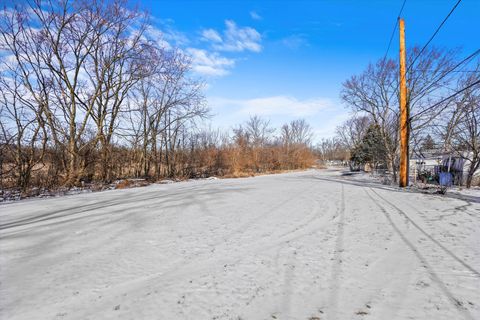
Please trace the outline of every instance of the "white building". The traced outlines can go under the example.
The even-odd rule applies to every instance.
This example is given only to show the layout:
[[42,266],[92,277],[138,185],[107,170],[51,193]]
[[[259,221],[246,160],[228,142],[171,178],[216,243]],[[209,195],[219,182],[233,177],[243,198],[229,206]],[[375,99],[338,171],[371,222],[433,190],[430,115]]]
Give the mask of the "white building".
[[[410,158],[409,165],[410,175],[414,176],[423,173],[428,172],[433,176],[438,175],[438,173],[447,171],[452,173],[454,180],[454,184],[461,185],[465,184],[467,175],[470,168],[470,161],[465,159],[471,157],[467,154],[464,154],[464,157],[461,157],[457,154],[449,153],[436,150],[428,150],[419,155],[415,155]],[[480,178],[480,170],[477,170],[473,176]]]

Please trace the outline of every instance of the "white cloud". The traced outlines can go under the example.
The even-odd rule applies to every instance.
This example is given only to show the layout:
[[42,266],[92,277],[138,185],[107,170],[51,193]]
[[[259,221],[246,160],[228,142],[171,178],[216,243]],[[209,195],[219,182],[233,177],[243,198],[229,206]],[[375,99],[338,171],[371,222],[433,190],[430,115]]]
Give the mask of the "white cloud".
[[260,42],[262,37],[256,30],[250,27],[239,27],[233,20],[225,20],[225,28],[222,32],[212,29],[205,29],[200,32],[202,41],[208,42],[208,48],[197,48],[191,47],[192,43],[188,37],[183,33],[174,28],[174,20],[157,20],[157,26],[150,25],[145,32],[144,37],[149,40],[157,43],[162,47],[166,49],[178,48],[192,57],[192,68],[194,72],[202,76],[213,77],[224,76],[230,73],[230,69],[234,67],[236,60],[222,55],[221,52],[240,52],[247,51],[260,52],[262,49]]
[[240,27],[232,20],[225,20],[226,29],[223,32],[223,36],[218,32],[212,29],[206,29],[202,31],[202,38],[213,43],[212,48],[218,51],[232,51],[237,52],[246,51],[259,52],[263,49],[260,43],[262,38],[259,32],[253,28],[249,27]]
[[272,126],[278,128],[282,125],[294,119],[304,118],[312,127],[314,134],[314,143],[318,142],[321,138],[334,137],[336,127],[349,117],[349,112],[343,112],[338,101],[333,98],[318,97],[310,99],[300,99],[290,96],[279,95],[252,99],[231,99],[212,96],[208,97],[209,105],[215,115],[214,124],[225,130],[233,127],[248,120],[250,116],[255,114],[263,117],[269,120]]
[[214,109],[228,109],[232,112],[236,112],[239,114],[243,114],[267,116],[285,116],[300,117],[311,116],[319,113],[319,111],[326,109],[332,106],[331,100],[323,98],[319,98],[302,100],[296,99],[295,97],[279,95],[280,96],[275,96],[241,100],[218,98],[209,98],[210,103]]
[[212,29],[206,29],[202,31],[202,38],[205,40],[215,42],[222,42],[222,39],[219,33],[216,31]]
[[165,29],[164,34],[164,38],[168,41],[172,43],[174,43],[178,46],[184,46],[188,44],[190,42],[188,38],[185,34],[174,29],[170,27]]
[[342,113],[337,113],[324,118],[321,126],[314,126],[314,131],[315,137],[320,138],[318,139],[325,138],[333,138],[336,134],[336,128],[340,125],[352,115],[348,112],[340,112]]
[[254,11],[250,11],[250,15],[252,19],[257,20],[262,20],[262,18],[258,13]]
[[166,48],[179,47],[183,47],[187,46],[190,42],[189,38],[184,33],[177,30],[174,25],[174,21],[170,19],[157,19],[157,26],[149,25],[145,32],[146,37],[150,40],[157,42],[162,46]]
[[[235,60],[224,57],[216,52],[210,52],[206,50],[190,47],[185,48],[184,45],[189,42],[188,39],[183,39],[183,33],[177,31],[171,28],[167,29],[168,33],[153,26],[149,26],[145,32],[145,36],[148,40],[157,42],[161,47],[169,50],[177,46],[184,47],[180,49],[192,58],[192,68],[194,72],[202,76],[223,76],[229,74],[229,68],[233,67],[235,63]],[[214,29],[204,30],[202,35],[212,41],[214,41],[216,36],[221,39]]]
[[235,60],[226,58],[222,56],[217,53],[212,53],[202,49],[192,48],[187,48],[186,51],[192,58],[193,69],[195,72],[204,76],[223,76],[229,73],[228,69],[234,66]]
[[170,49],[172,48],[171,44],[167,41],[165,39],[164,33],[157,28],[152,26],[150,26],[145,30],[144,37],[150,41],[156,42],[161,48]]

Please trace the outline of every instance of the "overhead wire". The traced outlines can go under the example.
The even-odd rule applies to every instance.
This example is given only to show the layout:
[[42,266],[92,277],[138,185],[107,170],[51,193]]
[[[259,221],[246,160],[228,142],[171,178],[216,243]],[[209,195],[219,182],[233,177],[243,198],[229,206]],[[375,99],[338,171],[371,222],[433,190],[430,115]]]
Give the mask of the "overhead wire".
[[445,98],[431,106],[421,111],[414,116],[418,116],[433,109],[447,101],[461,93],[480,83],[480,79],[476,81],[467,86],[460,90]]
[[399,12],[397,16],[397,19],[391,34],[386,52],[385,52],[383,60],[384,64],[386,59],[392,43],[396,30],[398,26],[398,22],[401,15],[405,6],[406,2],[406,0],[404,0],[401,7]]
[[[432,41],[449,18],[461,2],[463,0],[458,0],[455,4],[451,9],[447,15],[442,21],[419,52],[407,68],[407,70],[405,74],[405,76],[410,72],[412,71],[413,66],[418,59],[423,53],[427,47]],[[390,96],[388,100],[392,100],[391,99],[398,91],[398,86]]]
[[455,10],[461,2],[463,0],[458,0],[447,15],[443,20],[429,39],[411,63],[407,71],[412,68],[414,64],[425,50],[438,33],[445,23]]
[[[469,55],[461,61],[444,73],[443,73],[429,85],[418,93],[418,95],[420,95],[424,93],[430,89],[434,86],[441,80],[446,77],[449,73],[454,72],[459,66],[472,59],[477,55],[480,53],[480,49],[478,49]],[[461,70],[458,71],[462,72]],[[469,71],[472,72],[474,71]]]

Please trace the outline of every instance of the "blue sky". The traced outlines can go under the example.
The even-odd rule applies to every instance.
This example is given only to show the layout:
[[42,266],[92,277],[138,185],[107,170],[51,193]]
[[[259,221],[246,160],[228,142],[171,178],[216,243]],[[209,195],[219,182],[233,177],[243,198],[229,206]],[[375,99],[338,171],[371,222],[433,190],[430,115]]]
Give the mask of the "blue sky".
[[[258,114],[271,119],[271,124],[277,126],[296,118],[306,118],[315,130],[316,139],[333,136],[336,126],[348,117],[348,111],[341,103],[339,97],[342,82],[352,75],[359,73],[370,63],[382,58],[403,0],[379,1],[200,1],[173,0],[145,1],[139,4],[151,13],[153,23],[163,34],[163,39],[170,44],[181,48],[192,55],[195,73],[205,79],[208,85],[205,92],[213,113],[212,126],[226,129],[245,120],[252,114]],[[463,0],[431,44],[454,49],[461,46],[464,55],[468,55],[480,46],[480,0]],[[407,46],[423,45],[455,4],[456,0],[420,1],[407,0],[403,14],[406,21],[406,34]],[[389,57],[398,58],[398,32],[389,53]]]

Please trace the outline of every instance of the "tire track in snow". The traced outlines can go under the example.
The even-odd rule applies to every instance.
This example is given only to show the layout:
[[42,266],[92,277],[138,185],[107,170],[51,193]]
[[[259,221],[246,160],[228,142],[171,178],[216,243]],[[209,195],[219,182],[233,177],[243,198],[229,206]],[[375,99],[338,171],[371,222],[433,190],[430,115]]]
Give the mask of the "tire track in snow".
[[237,228],[230,232],[228,236],[224,237],[218,242],[213,244],[215,247],[224,243],[229,242],[239,236],[241,237],[244,234],[254,225],[267,218],[277,210],[283,207],[292,201],[292,199],[298,199],[302,195],[306,193],[306,191],[310,190],[314,183],[310,183],[306,188],[301,190],[293,195],[287,198],[276,205],[272,207],[268,208],[266,212],[255,217],[249,220],[241,225]]
[[[378,257],[370,266],[375,267],[367,272],[371,280],[367,282],[372,290],[368,294],[363,297],[365,303],[376,309],[377,319],[395,319],[405,304],[410,280],[415,276],[414,267],[418,260],[416,256],[412,255],[406,256],[405,253],[409,253],[410,247],[406,247],[402,239],[393,237],[395,230],[390,230],[385,239],[372,239],[372,246],[376,246]],[[361,188],[371,201],[374,206],[378,206],[368,193],[366,188]],[[382,250],[384,246],[378,244],[378,241],[386,241],[390,242],[385,243],[385,249],[388,243],[388,250]],[[388,220],[385,216],[385,222],[380,226],[390,225]],[[375,216],[378,212],[374,211],[371,213]],[[389,269],[388,273],[384,272]]]
[[[467,210],[466,208],[473,205],[472,203],[462,199],[458,200],[468,203],[461,206],[452,207],[442,210],[443,214],[439,215],[437,214],[433,217],[429,217],[425,212],[419,210],[408,202],[402,203],[418,214],[416,217],[420,217],[423,222],[428,226],[422,230],[432,228],[440,234],[447,234],[452,237],[450,226],[445,227],[440,224],[447,217],[453,216],[457,218],[456,223],[462,223],[473,226],[475,222],[475,218],[479,219],[477,216]],[[466,243],[457,238],[456,240],[460,240],[463,247],[469,249],[472,255],[479,255],[479,248],[473,247],[468,243]],[[462,261],[469,266],[473,266],[462,259],[458,257],[458,261],[452,249],[451,251],[449,248],[447,254],[453,254],[455,257],[451,257],[459,262]],[[440,241],[436,240],[432,233],[429,233],[435,244],[441,245]],[[394,205],[392,201],[388,201],[393,205]],[[462,217],[460,221],[460,216]]]
[[344,236],[345,214],[345,197],[344,184],[340,183],[341,187],[340,206],[337,213],[335,217],[339,216],[339,220],[337,224],[336,235],[333,260],[331,272],[330,290],[330,294],[328,300],[330,319],[336,319],[338,314],[338,302],[341,285],[340,284],[340,276],[342,272],[342,260],[344,248]]
[[[222,259],[225,255],[225,251],[230,251],[228,245],[237,238],[241,241],[240,237],[246,233],[252,226],[261,222],[270,217],[278,209],[283,207],[295,199],[305,198],[310,199],[312,197],[302,196],[312,189],[316,182],[313,182],[298,192],[290,196],[280,203],[268,209],[267,212],[250,220],[243,224],[221,240],[210,245],[216,248],[214,256],[219,256],[216,258],[212,257],[211,251],[196,257],[196,259],[203,257],[206,259],[190,263],[180,262],[161,274],[157,274],[157,276],[175,276],[178,272],[182,273],[182,270],[187,269],[191,267],[196,268],[204,263],[207,263],[207,271],[209,266],[224,265],[224,263],[231,264],[239,261],[246,255],[256,254],[283,244],[320,231],[328,222],[335,218],[327,215],[320,215],[320,209],[325,209],[319,205],[319,199],[314,199],[312,208],[300,224],[293,225],[285,232],[278,234],[274,225],[273,231],[266,237],[263,240],[248,244],[236,249],[237,253],[233,258],[228,260]],[[221,259],[221,263],[214,262]]]
[[[445,284],[434,270],[427,260],[400,229],[396,223],[393,220],[390,214],[385,207],[381,205],[378,201],[374,199],[370,193],[365,190],[366,193],[377,206],[384,215],[393,229],[399,236],[402,240],[411,250],[414,254],[419,260],[425,268],[432,280],[440,289],[444,295],[452,304],[462,315],[464,319],[473,320],[475,319],[471,314],[468,309],[463,308],[459,305],[459,301],[448,288],[446,284]],[[371,188],[368,188],[379,197],[377,199],[382,200],[388,204],[389,202],[383,198]]]
[[[158,191],[148,191],[142,194],[134,196],[130,196],[126,194],[112,198],[106,201],[94,201],[93,203],[82,205],[83,206],[68,207],[52,211],[47,209],[45,213],[0,224],[0,230],[8,229],[12,228],[25,226],[29,225],[72,216],[101,209],[117,207],[125,205],[130,205],[137,208],[139,202],[145,202],[151,200],[158,199],[161,201],[169,200],[169,197],[185,194],[181,191],[173,193],[160,193],[160,189]],[[48,200],[55,200],[57,199],[45,199]],[[65,199],[59,198],[58,200],[63,200]]]
[[[194,190],[208,194],[212,190],[204,189],[205,185],[209,188],[210,184],[203,184],[189,188],[188,186],[173,190],[147,190],[136,195],[128,193],[117,196],[105,201],[99,201],[95,200],[93,203],[72,207],[67,207],[49,212],[47,207],[44,211],[48,212],[7,222],[0,224],[0,230],[7,230],[2,232],[0,239],[11,237],[28,231],[34,228],[44,227],[73,222],[94,215],[98,215],[97,210],[106,209],[110,210],[102,215],[116,215],[119,211],[123,212],[128,210],[137,209],[143,203],[148,203],[149,207],[168,203],[181,202],[184,206],[193,203],[194,199],[185,198],[185,188],[190,191]],[[56,199],[45,199],[48,200],[58,200]],[[58,198],[59,201],[64,199]]]
[[[320,201],[318,199],[314,199],[313,208],[308,215],[307,215],[297,224],[292,228],[289,230],[278,235],[281,238],[285,237],[291,234],[297,233],[297,232],[305,229],[309,229],[308,227],[312,225],[312,223],[313,223],[320,218],[320,209],[326,209],[325,207],[321,207],[320,205]],[[335,216],[332,216],[331,220],[335,219]]]
[[[215,252],[213,256],[219,256],[228,255],[227,253],[230,249],[230,245],[244,242],[241,237],[255,225],[270,217],[278,209],[283,207],[295,199],[312,199],[304,195],[315,183],[312,184],[303,189],[276,205],[267,209],[266,212],[260,214],[254,218],[249,220],[219,240],[208,245],[216,250],[205,252],[195,257],[196,261],[186,264],[183,260],[170,267],[164,274],[170,274],[191,266],[195,267],[205,262],[208,263],[222,259],[212,257],[212,252]],[[318,199],[314,199],[312,208],[306,216],[299,224],[290,225],[286,232],[282,227],[283,232],[278,234],[276,226],[272,226],[272,232],[265,236],[263,240],[250,243],[234,249],[237,251],[244,252],[243,255],[256,254],[282,244],[290,242],[319,231],[325,222],[332,219],[326,220],[327,216],[320,215],[320,209],[325,209],[319,205]],[[200,205],[202,209],[208,211],[204,205]],[[199,262],[200,258],[206,258]],[[226,264],[234,263],[231,261]],[[219,265],[223,265],[222,261]],[[241,259],[236,259],[235,262]],[[197,202],[202,203],[202,201]]]
[[402,210],[390,201],[386,199],[382,196],[370,188],[372,191],[374,193],[385,202],[395,209],[395,210],[413,225],[417,229],[424,235],[432,242],[439,247],[448,255],[455,260],[472,273],[478,277],[480,277],[480,272],[476,270],[472,267],[466,263],[438,241],[429,234],[422,228]]
[[[237,263],[247,256],[255,255],[308,235],[321,231],[323,227],[328,227],[332,217],[328,215],[319,216],[315,223],[309,225],[303,229],[296,230],[292,228],[291,232],[284,235],[273,240],[269,238],[252,243],[237,249],[234,254],[229,256],[223,251],[217,250],[213,255],[209,254],[205,254],[197,257],[195,262],[185,264],[181,262],[162,272],[136,278],[116,284],[102,290],[102,295],[106,295],[106,292],[114,292],[114,295],[122,293],[122,288],[127,288],[130,292],[144,289],[147,282],[148,283],[162,284],[163,289],[175,284],[175,279],[182,278],[193,274],[200,275],[213,272],[218,269],[223,269],[225,265],[233,265]],[[320,208],[317,204],[313,210],[318,213]],[[228,246],[223,249],[228,251]]]

